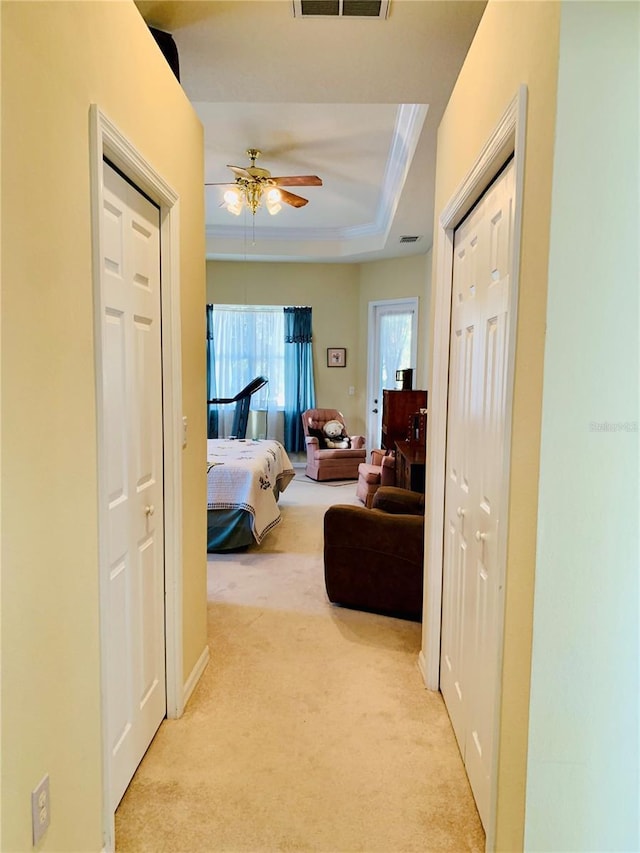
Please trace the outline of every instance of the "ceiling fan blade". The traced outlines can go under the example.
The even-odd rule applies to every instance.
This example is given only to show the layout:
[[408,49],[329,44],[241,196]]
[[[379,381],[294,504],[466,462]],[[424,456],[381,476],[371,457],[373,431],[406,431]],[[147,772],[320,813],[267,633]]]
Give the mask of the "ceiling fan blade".
[[308,203],[308,199],[306,199],[298,195],[294,194],[280,188],[279,193],[280,191],[281,200],[285,203],[297,208],[304,206]]
[[230,181],[226,182],[218,182],[220,183],[205,182],[204,186],[233,186],[235,185],[235,181]]
[[272,177],[271,179],[275,184],[277,186],[322,186],[323,184],[322,179],[314,175],[292,176]]
[[253,175],[241,166],[230,166],[227,162],[227,169],[231,169],[234,175],[236,175],[240,178],[244,178],[248,181],[253,181]]

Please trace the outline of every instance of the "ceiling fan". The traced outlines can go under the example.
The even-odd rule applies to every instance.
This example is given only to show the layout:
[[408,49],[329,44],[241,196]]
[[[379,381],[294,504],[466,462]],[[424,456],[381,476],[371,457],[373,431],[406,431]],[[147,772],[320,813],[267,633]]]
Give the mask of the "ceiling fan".
[[254,216],[264,196],[267,209],[271,215],[281,210],[281,201],[295,208],[303,207],[308,203],[308,199],[283,189],[286,186],[322,186],[322,180],[316,175],[305,175],[273,177],[269,171],[255,166],[255,161],[261,154],[260,150],[250,148],[246,152],[251,161],[250,167],[228,166],[235,175],[234,182],[205,183],[205,186],[226,186],[233,187],[224,193],[224,205],[232,214],[239,215],[244,205],[249,208]]

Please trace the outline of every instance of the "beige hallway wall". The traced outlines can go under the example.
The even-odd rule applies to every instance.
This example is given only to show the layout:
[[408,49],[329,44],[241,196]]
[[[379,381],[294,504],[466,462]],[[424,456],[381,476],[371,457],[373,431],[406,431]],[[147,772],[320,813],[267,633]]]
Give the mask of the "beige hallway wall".
[[3,2],[2,7],[2,459],[2,827],[1,850],[31,850],[30,792],[46,772],[51,778],[52,823],[38,850],[95,851],[102,849],[102,764],[98,582],[97,455],[91,236],[89,106],[94,101],[180,194],[180,257],[183,389],[183,410],[190,423],[190,443],[183,453],[184,670],[186,678],[206,644],[205,475],[202,463],[205,435],[203,335],[204,267],[202,129],[132,2]]
[[[498,775],[496,849],[509,851],[522,849],[523,841],[533,598],[536,544],[538,463],[539,459],[549,234],[559,36],[559,4],[552,2],[503,2],[489,1],[439,128],[436,183],[436,219],[466,177],[490,135],[522,83],[528,90],[523,210],[511,457],[505,629],[500,718],[500,751]],[[434,283],[437,279],[438,257],[434,257]]]
[[565,2],[562,9],[556,139],[552,207],[545,360],[527,788],[525,845],[527,850],[640,850],[639,789],[639,564],[639,350],[640,118],[640,3]]

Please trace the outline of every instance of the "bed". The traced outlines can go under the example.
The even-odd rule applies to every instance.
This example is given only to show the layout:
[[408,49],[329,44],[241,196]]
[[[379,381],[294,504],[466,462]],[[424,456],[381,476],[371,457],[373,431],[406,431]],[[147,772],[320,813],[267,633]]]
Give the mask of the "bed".
[[242,548],[254,542],[260,544],[271,529],[282,520],[277,499],[294,477],[293,466],[284,448],[278,441],[270,440],[229,439],[207,439],[207,551],[211,553]]

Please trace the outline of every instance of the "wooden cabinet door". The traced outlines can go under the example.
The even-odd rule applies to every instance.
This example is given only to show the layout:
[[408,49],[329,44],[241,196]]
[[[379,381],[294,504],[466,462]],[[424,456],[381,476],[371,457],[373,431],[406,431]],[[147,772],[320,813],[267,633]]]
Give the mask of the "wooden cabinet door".
[[426,408],[427,400],[427,392],[423,390],[383,390],[383,402],[381,446],[386,449],[393,449],[395,441],[404,440],[408,437],[410,415],[416,412],[421,408]]

